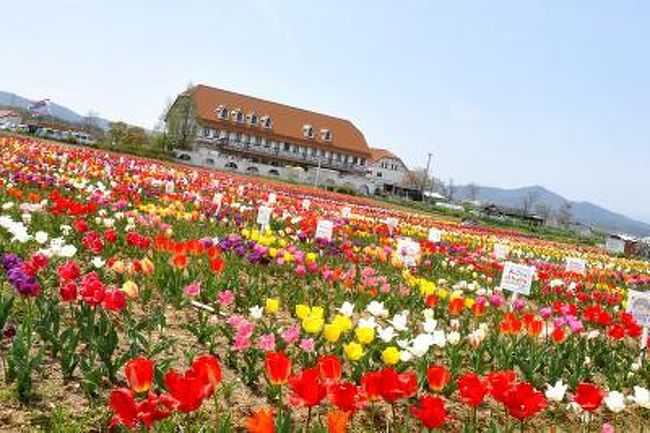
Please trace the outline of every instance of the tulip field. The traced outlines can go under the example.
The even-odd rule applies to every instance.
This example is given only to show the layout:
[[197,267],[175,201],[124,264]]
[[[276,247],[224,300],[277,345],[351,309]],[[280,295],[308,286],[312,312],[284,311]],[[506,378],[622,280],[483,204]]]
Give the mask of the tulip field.
[[[439,216],[388,206],[368,198],[345,196],[318,189],[25,138],[0,136],[0,431],[313,432],[583,432],[650,432],[650,369],[648,365],[647,332],[639,312],[629,308],[630,293],[650,290],[650,262],[607,255],[601,248],[555,243],[513,231],[462,224]],[[515,293],[502,282],[505,264],[526,265],[533,271],[530,292]],[[579,267],[569,267],[567,259],[578,260]]]

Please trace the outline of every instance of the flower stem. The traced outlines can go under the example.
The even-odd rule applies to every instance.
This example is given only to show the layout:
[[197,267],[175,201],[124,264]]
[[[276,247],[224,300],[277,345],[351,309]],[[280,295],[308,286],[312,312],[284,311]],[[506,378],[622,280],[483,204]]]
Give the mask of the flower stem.
[[312,413],[312,407],[309,407],[308,409],[308,413],[305,426],[305,433],[306,433],[309,431],[309,427],[311,419]]

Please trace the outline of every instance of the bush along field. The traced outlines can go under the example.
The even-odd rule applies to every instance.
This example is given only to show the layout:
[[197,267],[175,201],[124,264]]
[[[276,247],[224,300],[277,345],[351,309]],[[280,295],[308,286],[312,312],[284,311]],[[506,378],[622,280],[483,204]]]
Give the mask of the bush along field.
[[0,137],[0,356],[0,431],[9,431],[306,432],[521,432],[633,432],[650,431],[650,371],[647,344],[649,262],[608,256],[598,248],[554,243],[503,229],[472,226],[382,207],[371,200],[88,149],[20,138]]

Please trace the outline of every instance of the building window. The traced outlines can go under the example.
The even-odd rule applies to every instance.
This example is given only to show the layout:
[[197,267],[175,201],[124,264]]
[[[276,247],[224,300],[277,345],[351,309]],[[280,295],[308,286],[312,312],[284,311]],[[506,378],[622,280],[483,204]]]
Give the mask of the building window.
[[210,137],[210,128],[206,127],[204,127],[203,134],[206,137]]
[[248,116],[248,123],[252,126],[256,126],[258,123],[258,116],[254,113],[250,113]]
[[260,119],[261,125],[265,128],[272,128],[273,122],[272,124],[272,119],[271,117],[267,115],[268,116],[262,116]]
[[217,111],[217,117],[224,120],[228,118],[228,110],[225,106],[221,105],[217,108],[216,113]]
[[244,116],[242,111],[240,110],[242,109],[236,109],[232,111],[232,119],[238,123],[243,123],[244,119]]
[[314,137],[314,131],[312,126],[308,124],[305,124],[303,127],[303,134],[305,137],[312,138]]
[[328,129],[321,129],[321,136],[323,140],[327,141],[331,141],[332,139],[332,132]]
[[378,172],[377,171],[376,176],[380,178],[384,176],[383,175],[382,172]]

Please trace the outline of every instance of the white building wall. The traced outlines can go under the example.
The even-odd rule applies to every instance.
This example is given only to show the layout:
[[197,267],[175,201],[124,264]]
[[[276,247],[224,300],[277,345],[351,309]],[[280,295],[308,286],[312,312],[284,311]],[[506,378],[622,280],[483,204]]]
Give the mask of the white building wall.
[[223,154],[218,151],[199,146],[195,151],[181,150],[175,150],[175,157],[178,161],[197,166],[225,171],[231,171],[242,174],[258,175],[283,179],[303,183],[314,184],[318,175],[318,185],[325,186],[346,187],[363,194],[374,194],[376,190],[382,190],[385,180],[368,175],[357,175],[344,173],[330,169],[313,167],[307,168],[287,166],[275,166],[254,162],[250,159],[231,155]]
[[399,159],[385,157],[373,162],[368,166],[372,177],[386,184],[399,185],[401,184],[407,171],[407,170],[403,163]]

